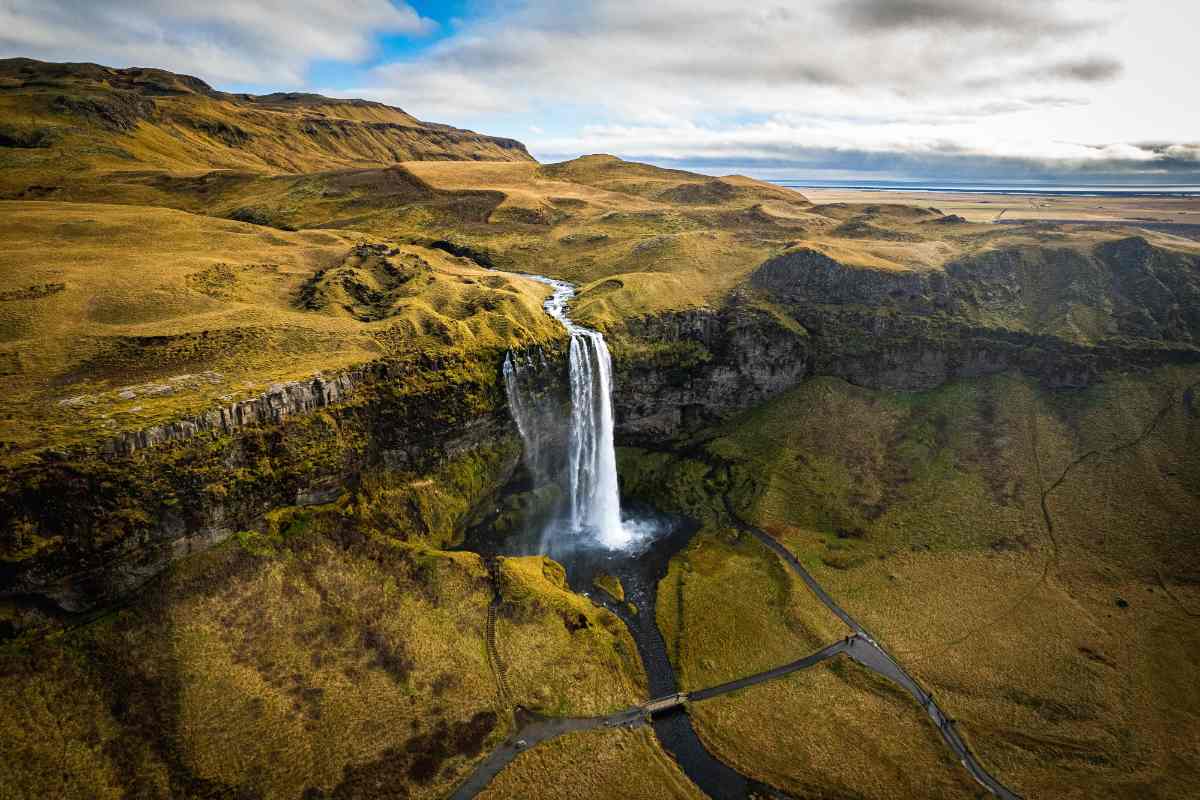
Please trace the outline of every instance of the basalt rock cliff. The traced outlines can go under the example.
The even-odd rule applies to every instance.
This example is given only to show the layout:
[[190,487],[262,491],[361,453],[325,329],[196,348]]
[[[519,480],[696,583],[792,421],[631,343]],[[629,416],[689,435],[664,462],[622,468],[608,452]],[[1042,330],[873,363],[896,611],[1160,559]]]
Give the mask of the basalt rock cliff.
[[96,450],[45,453],[41,460],[0,474],[0,518],[5,519],[0,577],[3,596],[20,606],[76,612],[119,599],[174,560],[269,521],[273,509],[333,503],[364,527],[382,523],[393,531],[411,530],[434,542],[449,543],[464,530],[469,518],[509,478],[519,459],[515,431],[503,405],[503,390],[491,365],[501,356],[491,353],[468,365],[430,357],[411,363],[378,362],[343,374],[273,387],[262,396],[192,418],[115,438]]
[[1083,388],[1113,370],[1137,370],[1200,360],[1200,258],[1156,248],[1140,237],[1129,237],[1082,252],[1069,248],[1014,248],[988,251],[929,270],[884,270],[845,265],[816,250],[800,249],[766,261],[720,310],[695,309],[629,320],[613,333],[618,372],[615,390],[619,432],[629,443],[676,435],[757,404],[813,375],[836,376],[865,387],[899,390],[925,390],[952,380],[1017,370],[1053,389]]

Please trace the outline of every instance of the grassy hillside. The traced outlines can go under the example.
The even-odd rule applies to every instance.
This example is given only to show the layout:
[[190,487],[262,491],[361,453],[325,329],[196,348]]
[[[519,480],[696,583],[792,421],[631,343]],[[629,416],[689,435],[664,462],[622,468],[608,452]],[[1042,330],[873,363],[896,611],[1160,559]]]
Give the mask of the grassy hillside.
[[[274,526],[243,533],[203,555],[189,558],[143,589],[134,603],[54,640],[0,650],[0,783],[6,798],[230,797],[375,799],[385,785],[389,797],[442,798],[480,757],[511,730],[511,707],[501,694],[485,648],[485,626],[495,586],[477,555],[436,551],[420,540],[403,541],[356,522],[345,505],[278,514]],[[613,637],[628,636],[613,616],[589,605],[584,611],[592,629],[575,635],[574,647],[562,645],[573,633],[558,613],[508,613],[498,641],[522,643],[505,667],[533,686],[554,685],[543,698],[521,696],[526,707],[545,712],[626,707],[644,698],[644,679],[630,643],[613,651]],[[515,609],[556,608],[564,602],[561,589],[534,581],[502,596]],[[660,762],[663,756],[638,739],[635,749]]]
[[17,58],[0,60],[0,168],[3,190],[12,191],[32,177],[38,182],[21,187],[30,197],[55,195],[62,183],[109,173],[152,170],[186,173],[219,169],[271,173],[298,173],[352,166],[375,166],[416,159],[531,160],[521,143],[421,121],[400,110],[376,102],[334,99],[311,94],[281,93],[259,96],[218,92],[194,77],[153,69],[114,69],[92,64],[55,64]]
[[272,384],[383,357],[408,359],[418,353],[463,353],[500,349],[561,335],[539,306],[546,289],[537,283],[485,271],[472,262],[438,250],[390,243],[367,235],[334,231],[287,232],[162,209],[12,201],[5,205],[5,245],[0,261],[0,379],[6,398],[0,434],[10,451],[75,442],[137,428],[253,395]]
[[648,728],[633,730],[621,728],[613,730],[598,730],[569,734],[539,746],[521,755],[495,778],[479,796],[484,800],[515,798],[558,800],[618,797],[633,800],[698,800],[705,797],[683,774],[676,763],[663,752],[661,745]]
[[[935,694],[1002,780],[1025,796],[1188,797],[1196,758],[1177,744],[1200,733],[1200,700],[1189,684],[1197,666],[1200,554],[1194,534],[1200,514],[1200,433],[1194,405],[1200,374],[1194,368],[1139,375],[1110,375],[1104,383],[1081,393],[1048,393],[1022,377],[1006,376],[959,382],[925,393],[867,391],[833,379],[817,379],[714,432],[705,445],[710,464],[627,452],[623,474],[703,515],[696,479],[733,497],[740,514],[764,528],[794,551],[819,581]],[[875,721],[866,735],[842,718],[824,734],[848,738],[835,752],[864,736],[881,746],[896,720],[880,706],[890,690],[836,671],[831,677],[802,672],[783,683],[739,694],[696,712],[701,735],[723,755],[794,787],[839,783],[869,796],[890,797],[898,784],[881,778],[876,788],[849,780],[806,733],[777,764],[753,739],[754,730],[787,731],[778,709],[844,706]],[[728,675],[729,629],[747,640],[781,641],[776,622],[711,599],[728,595],[731,580],[749,595],[769,599],[780,591],[757,588],[776,570],[770,562],[734,577],[747,556],[712,557],[713,547],[753,552],[752,545],[712,542],[685,551],[660,587],[660,612],[685,644],[674,654],[686,685]],[[829,623],[818,608],[792,622],[790,637]],[[909,740],[910,758],[918,758],[926,736]],[[839,701],[817,687],[833,679]],[[800,640],[793,650],[816,649]]]
[[[846,633],[767,550],[733,530],[724,503],[783,542],[956,716],[982,760],[1025,796],[1188,797],[1200,760],[1184,743],[1200,738],[1196,614],[1200,612],[1200,433],[1196,419],[1200,346],[1200,244],[1152,231],[972,224],[934,209],[875,203],[815,205],[798,193],[740,176],[710,177],[597,155],[540,166],[516,143],[419,121],[387,105],[303,95],[231,96],[184,75],[16,60],[0,61],[0,454],[7,525],[0,532],[0,575],[18,587],[0,601],[0,708],[0,786],[16,797],[305,797],[442,796],[509,728],[511,703],[549,714],[600,714],[641,700],[646,678],[619,619],[566,588],[562,568],[542,558],[506,559],[489,568],[474,554],[442,552],[489,508],[519,462],[498,370],[506,349],[561,341],[563,330],[541,310],[547,287],[517,273],[542,273],[579,284],[573,316],[611,332],[616,359],[651,366],[642,389],[694,422],[697,408],[743,408],[748,375],[806,377],[799,388],[688,439],[686,452],[626,450],[620,467],[624,491],[705,524],[659,586],[658,620],[683,687],[701,687],[793,660]],[[708,747],[742,771],[801,796],[962,796],[971,789],[910,701],[851,665],[839,662],[696,706],[693,720]],[[645,730],[569,736],[519,757],[489,790],[498,795],[696,795]],[[110,459],[97,448],[111,438],[258,397],[283,383],[371,363],[357,395],[306,414]],[[1012,354],[1061,356],[1089,380],[1039,372]],[[94,620],[69,613],[133,590],[128,606]],[[773,363],[774,333],[786,332],[793,364]],[[490,663],[483,632],[493,604],[496,650]],[[89,623],[59,637],[39,638],[68,621]]]
[[[21,489],[28,477],[79,445],[96,446],[125,434],[261,396],[273,385],[379,360],[402,367],[381,408],[404,408],[403,425],[413,425],[421,403],[408,403],[431,381],[447,392],[459,370],[496,396],[474,407],[482,414],[503,400],[495,387],[504,349],[561,338],[563,330],[540,310],[545,286],[483,266],[539,271],[584,283],[574,311],[579,318],[614,329],[643,314],[699,306],[724,306],[733,294],[751,298],[784,326],[853,356],[897,352],[901,371],[930,348],[974,329],[1053,337],[1063,348],[1107,344],[1192,353],[1200,325],[1195,313],[1197,246],[1165,237],[962,225],[928,210],[883,206],[812,206],[802,196],[748,179],[712,178],[592,156],[562,165],[413,161],[395,167],[294,176],[249,176],[218,202],[221,192],[181,191],[192,212],[102,202],[0,201],[6,220],[0,266],[0,383],[8,399],[0,420],[4,464],[23,470],[12,482],[22,517],[30,515],[35,495]],[[256,503],[262,489],[294,491],[290,476],[311,477],[332,453],[374,454],[374,442],[305,445],[298,463],[251,469]],[[615,354],[659,353],[659,372],[686,383],[686,371],[664,369],[680,352],[720,359],[721,341],[704,351],[614,337]],[[221,219],[202,212],[242,207],[299,230]],[[85,515],[61,511],[36,535],[50,542]],[[138,527],[105,506],[100,540]],[[90,492],[110,489],[109,468],[95,463],[81,471],[97,480]],[[685,347],[691,334],[684,319],[661,333]],[[30,548],[29,537],[16,534],[5,546],[18,556]],[[203,455],[206,485],[216,462],[212,452]],[[138,489],[138,509],[157,507]],[[88,493],[67,483],[72,503]],[[304,228],[309,217],[334,227]]]

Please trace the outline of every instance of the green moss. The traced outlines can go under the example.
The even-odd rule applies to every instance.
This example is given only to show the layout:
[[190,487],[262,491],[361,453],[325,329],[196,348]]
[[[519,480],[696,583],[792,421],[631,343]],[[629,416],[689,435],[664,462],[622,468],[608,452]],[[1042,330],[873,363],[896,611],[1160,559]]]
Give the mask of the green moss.
[[726,515],[723,498],[726,493],[737,491],[745,481],[739,469],[716,458],[709,460],[635,448],[619,448],[617,452],[619,473],[623,495],[641,500],[662,509],[680,513],[700,521],[724,519]]
[[545,557],[501,558],[499,565],[501,604],[497,624],[497,645],[501,662],[505,665],[513,702],[545,713],[570,716],[609,713],[632,705],[646,696],[645,677],[630,633],[616,616],[568,588],[563,566]]
[[710,362],[713,356],[701,343],[691,340],[652,341],[625,335],[618,334],[607,338],[614,360],[622,365],[631,363],[668,370],[689,370]]
[[23,570],[40,570],[42,575],[75,574],[100,569],[128,542],[159,542],[158,525],[220,516],[220,525],[245,530],[262,530],[259,509],[291,505],[300,494],[354,484],[356,475],[367,472],[354,497],[342,499],[359,521],[388,535],[440,544],[456,541],[482,502],[496,491],[519,456],[519,444],[509,439],[472,449],[441,464],[422,453],[408,470],[381,469],[379,447],[393,439],[435,441],[493,411],[504,399],[497,377],[498,354],[488,351],[473,357],[419,359],[398,363],[385,374],[358,386],[347,402],[314,414],[294,416],[277,425],[245,428],[234,434],[205,435],[143,451],[131,458],[105,459],[87,450],[0,469],[0,511],[18,523],[0,531],[0,555]]
[[618,577],[605,573],[601,573],[596,576],[593,582],[596,587],[618,602],[622,602],[626,599],[623,584]]
[[3,548],[0,552],[0,561],[19,562],[52,552],[61,547],[63,540],[61,535],[40,536],[37,527],[27,516],[12,521],[8,535],[3,540]]
[[438,547],[457,543],[483,506],[500,489],[520,455],[520,444],[514,439],[504,439],[493,444],[474,448],[424,473],[390,470],[378,471],[364,477],[349,512],[364,526],[396,538],[422,541]]

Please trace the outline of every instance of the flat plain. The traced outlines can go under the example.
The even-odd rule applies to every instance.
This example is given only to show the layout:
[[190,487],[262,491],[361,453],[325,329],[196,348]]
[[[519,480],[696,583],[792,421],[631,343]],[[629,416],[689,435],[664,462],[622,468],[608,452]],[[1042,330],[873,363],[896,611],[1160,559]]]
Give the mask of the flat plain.
[[806,187],[799,189],[815,203],[856,203],[861,204],[892,203],[937,208],[947,214],[956,214],[972,222],[1039,221],[1099,223],[1108,222],[1133,223],[1167,223],[1183,225],[1200,225],[1200,197],[1100,195],[1059,195],[974,192],[942,192],[930,190],[887,190],[815,188]]

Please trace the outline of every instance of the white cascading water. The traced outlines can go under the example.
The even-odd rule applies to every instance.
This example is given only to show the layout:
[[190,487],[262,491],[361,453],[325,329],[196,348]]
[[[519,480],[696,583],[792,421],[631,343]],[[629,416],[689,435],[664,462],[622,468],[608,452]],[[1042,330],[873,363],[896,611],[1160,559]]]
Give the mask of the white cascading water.
[[[528,276],[551,286],[554,292],[544,305],[545,310],[565,327],[570,336],[569,365],[571,411],[567,460],[568,520],[572,532],[594,535],[607,548],[618,549],[629,545],[631,535],[622,527],[613,434],[611,359],[604,338],[599,332],[576,324],[566,315],[566,308],[575,291],[569,284],[538,276]],[[510,407],[526,447],[526,460],[535,479],[543,478],[540,427],[536,410],[524,395],[520,382],[521,365],[510,352],[505,362],[504,374]]]

